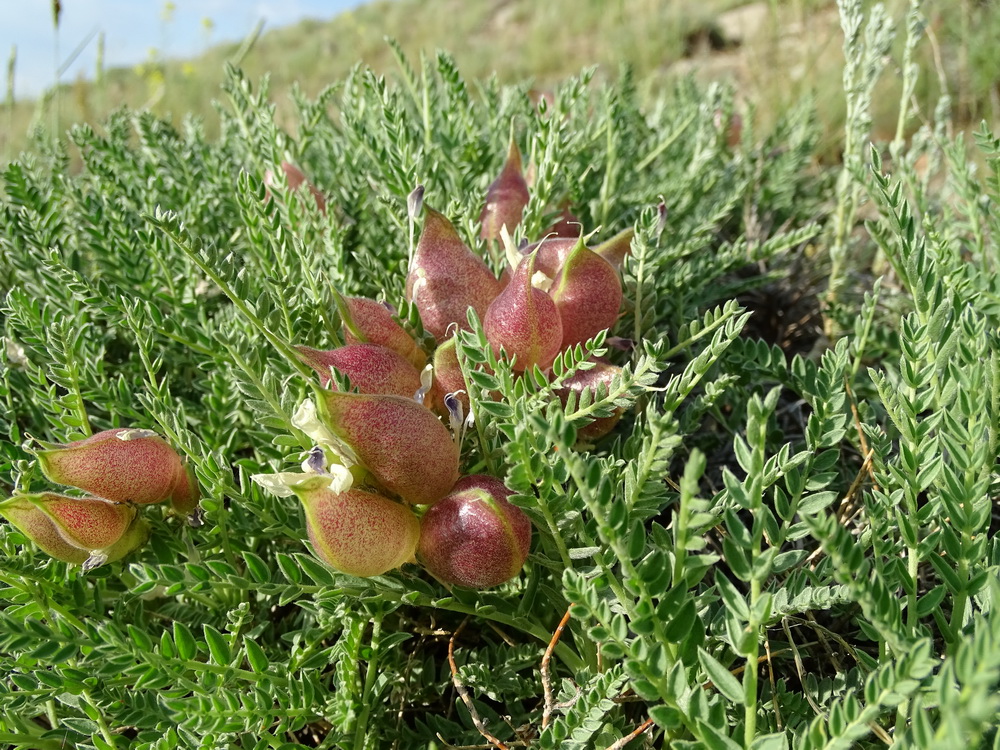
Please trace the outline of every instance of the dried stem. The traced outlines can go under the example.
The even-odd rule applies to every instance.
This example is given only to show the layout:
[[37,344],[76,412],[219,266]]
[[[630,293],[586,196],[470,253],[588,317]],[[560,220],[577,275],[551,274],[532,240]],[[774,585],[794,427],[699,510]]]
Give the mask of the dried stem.
[[860,488],[866,477],[872,476],[872,462],[874,453],[874,449],[870,449],[867,453],[860,469],[847,492],[838,507],[837,515],[843,522],[851,507],[856,494]]
[[815,713],[819,716],[826,716],[826,714],[816,703],[806,686],[805,671],[801,657],[792,637],[791,633],[785,618],[782,618],[781,624],[793,654],[793,657],[798,677],[803,688],[803,695]]
[[650,729],[653,725],[653,719],[647,718],[644,722],[637,727],[634,731],[607,747],[607,750],[620,750],[626,746],[631,741]]
[[783,730],[783,725],[776,688],[776,683],[769,639],[765,632],[764,644],[768,670],[769,681],[776,722],[776,728],[779,732]]
[[468,710],[476,728],[483,737],[499,750],[509,750],[508,746],[489,732],[485,723],[479,715],[467,690],[459,677],[454,655],[454,648],[455,640],[467,624],[469,618],[465,618],[449,639],[448,652],[448,660],[454,686]]
[[549,670],[549,664],[555,648],[570,618],[570,612],[572,604],[567,609],[559,623],[542,658],[540,670],[544,697],[544,703],[542,723],[543,730],[549,725],[555,705]]

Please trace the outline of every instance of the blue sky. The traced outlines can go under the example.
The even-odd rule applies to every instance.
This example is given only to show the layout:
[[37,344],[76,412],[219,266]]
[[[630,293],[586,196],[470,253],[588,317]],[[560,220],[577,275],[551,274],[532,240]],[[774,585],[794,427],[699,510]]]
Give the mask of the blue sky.
[[[361,4],[365,0],[175,0],[170,22],[164,22],[165,0],[63,0],[58,37],[60,66],[95,29],[105,35],[105,67],[134,65],[148,58],[151,49],[155,48],[166,57],[190,57],[211,44],[243,39],[262,17],[266,22],[265,29],[288,24],[308,17],[325,19]],[[0,98],[6,83],[6,64],[12,45],[18,46],[14,93],[18,98],[36,96],[55,81],[55,35],[52,19],[51,0],[0,0]],[[59,80],[72,82],[80,73],[91,78],[96,67],[97,41],[95,36]],[[212,20],[213,28],[209,32],[202,21],[207,18]]]

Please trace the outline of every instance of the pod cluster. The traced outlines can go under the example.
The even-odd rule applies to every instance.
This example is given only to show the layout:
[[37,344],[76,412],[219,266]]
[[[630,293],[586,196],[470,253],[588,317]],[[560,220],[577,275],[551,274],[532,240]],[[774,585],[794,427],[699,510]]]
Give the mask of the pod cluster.
[[[595,248],[585,245],[579,223],[567,210],[541,240],[512,249],[509,236],[519,223],[530,196],[517,147],[512,142],[504,168],[488,190],[480,218],[482,240],[506,244],[509,264],[499,276],[466,244],[446,216],[422,204],[422,194],[410,203],[411,214],[423,212],[423,227],[411,258],[405,285],[406,300],[418,311],[423,329],[435,343],[430,353],[407,332],[388,307],[372,299],[337,296],[345,344],[330,351],[297,345],[296,355],[316,372],[324,389],[319,400],[297,415],[297,423],[319,446],[304,464],[304,474],[261,475],[254,478],[277,495],[295,495],[304,505],[308,536],[317,555],[342,572],[358,576],[379,575],[408,562],[418,562],[442,582],[477,588],[495,586],[519,574],[530,549],[531,524],[524,512],[508,501],[512,493],[499,478],[483,475],[459,477],[461,419],[469,407],[466,384],[456,351],[457,331],[468,328],[468,310],[475,310],[494,354],[508,358],[514,372],[550,368],[557,355],[615,325],[623,298],[619,267],[631,244],[630,230]],[[620,370],[600,360],[566,381],[558,397],[608,384]],[[611,431],[618,416],[594,420],[579,431],[581,438],[594,440]]]
[[48,492],[16,495],[0,503],[0,513],[47,554],[59,560],[92,569],[106,562],[120,559],[145,543],[149,535],[149,526],[139,513],[140,506],[169,502],[175,514],[190,515],[195,511],[200,495],[193,473],[166,441],[149,430],[118,428],[103,431],[83,440],[62,444],[42,443],[36,455],[43,473],[52,482],[90,493],[81,497]]

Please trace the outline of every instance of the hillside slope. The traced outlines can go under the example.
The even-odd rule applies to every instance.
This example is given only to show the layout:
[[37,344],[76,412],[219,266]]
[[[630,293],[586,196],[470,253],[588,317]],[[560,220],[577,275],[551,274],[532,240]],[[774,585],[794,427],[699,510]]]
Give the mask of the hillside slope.
[[[706,0],[663,3],[656,0],[554,0],[541,4],[526,0],[469,3],[463,0],[379,0],[326,21],[310,20],[265,32],[255,39],[213,47],[194,60],[153,60],[132,69],[108,70],[100,86],[86,81],[65,84],[40,102],[19,102],[5,108],[6,137],[0,132],[0,156],[8,157],[24,143],[24,135],[36,124],[52,129],[77,121],[99,122],[116,106],[148,107],[176,118],[187,112],[203,115],[212,130],[212,100],[218,98],[225,61],[236,59],[253,81],[268,73],[279,118],[291,111],[288,94],[295,83],[310,97],[361,62],[381,73],[391,73],[399,68],[386,37],[396,40],[413,65],[419,65],[420,56],[442,48],[453,55],[467,81],[496,74],[503,83],[531,78],[540,90],[588,65],[599,65],[599,77],[615,77],[621,64],[631,64],[643,86],[658,90],[670,76],[693,74],[704,80],[732,80],[744,100],[756,102],[761,125],[768,126],[772,115],[805,96],[840,88],[841,33],[835,3],[830,0],[792,0],[748,3],[744,0]],[[917,95],[925,112],[934,108],[944,80],[956,102],[959,121],[1000,118],[1000,61],[989,52],[1000,31],[1000,6],[965,0],[926,9],[933,43],[921,63],[927,69]],[[841,97],[815,97],[827,132],[839,132],[842,115]],[[899,97],[892,79],[885,83],[886,112],[896,112]],[[890,11],[901,18],[905,0],[888,0]]]

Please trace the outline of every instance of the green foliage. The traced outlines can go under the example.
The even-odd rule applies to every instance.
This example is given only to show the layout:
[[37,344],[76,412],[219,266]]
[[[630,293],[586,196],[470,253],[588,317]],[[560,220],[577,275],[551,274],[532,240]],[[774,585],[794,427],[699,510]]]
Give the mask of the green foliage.
[[[119,425],[155,429],[188,457],[203,491],[200,527],[152,509],[152,541],[129,559],[87,572],[47,559],[9,525],[0,526],[0,740],[14,747],[426,748],[482,745],[487,734],[512,747],[618,747],[636,729],[635,747],[738,748],[952,747],[993,742],[1000,708],[1000,622],[994,613],[1000,552],[993,523],[1000,417],[997,261],[1000,143],[985,127],[976,135],[988,172],[979,182],[959,145],[927,134],[913,146],[935,152],[950,175],[947,194],[936,196],[905,153],[894,177],[882,174],[881,151],[872,150],[870,175],[851,162],[850,201],[869,195],[880,215],[867,228],[893,273],[866,291],[849,332],[816,354],[791,354],[755,333],[747,301],[764,288],[794,287],[795,260],[818,233],[820,178],[807,169],[816,124],[795,111],[759,146],[730,149],[714,115],[731,107],[731,92],[681,83],[649,110],[641,105],[631,76],[601,87],[586,73],[561,85],[551,106],[534,107],[525,86],[469,85],[443,53],[416,74],[401,54],[398,86],[362,68],[300,107],[296,130],[279,128],[266,92],[232,69],[220,137],[211,141],[193,119],[178,130],[146,113],[119,111],[102,131],[77,126],[70,146],[48,145],[4,169],[0,211],[0,276],[6,357],[0,379],[0,476],[8,492],[40,489],[28,436],[58,442]],[[293,411],[313,386],[291,345],[331,348],[341,342],[334,292],[384,298],[420,341],[419,316],[402,300],[404,273],[413,238],[406,197],[419,184],[474,248],[483,193],[502,163],[512,126],[536,180],[520,236],[536,235],[563,201],[603,239],[631,226],[636,236],[623,268],[626,308],[616,328],[562,354],[549,372],[518,376],[491,350],[474,312],[456,344],[474,418],[463,439],[463,472],[502,476],[536,529],[524,574],[492,591],[449,590],[413,565],[367,580],[336,573],[311,556],[297,502],[263,493],[248,476],[297,466],[312,444],[292,423]],[[597,354],[622,367],[610,385],[561,404],[553,392]],[[296,162],[328,199],[324,214],[306,190],[290,191],[278,164]],[[591,446],[577,440],[588,419],[624,413],[616,431]],[[489,248],[478,248],[497,271],[503,259]]]

